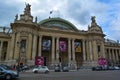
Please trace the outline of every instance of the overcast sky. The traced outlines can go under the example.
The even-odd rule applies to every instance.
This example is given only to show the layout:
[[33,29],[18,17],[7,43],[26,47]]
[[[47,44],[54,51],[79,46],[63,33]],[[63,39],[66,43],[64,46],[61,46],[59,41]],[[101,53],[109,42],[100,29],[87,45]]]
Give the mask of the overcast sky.
[[[106,34],[106,38],[108,38],[114,40],[120,40],[120,5],[120,0],[0,0],[0,26],[3,26],[10,27],[10,22],[11,24],[14,20],[16,14],[19,14],[17,15],[23,14],[24,9],[25,7],[25,3],[29,3],[31,6],[31,13],[35,18],[37,15],[38,19],[38,22],[49,17],[49,16],[54,17],[59,17],[64,19],[67,20],[72,23],[80,30],[87,30],[88,26],[91,22],[91,16],[96,16],[96,21],[98,25],[102,27],[104,34]],[[50,16],[50,11],[54,11],[53,12]]]

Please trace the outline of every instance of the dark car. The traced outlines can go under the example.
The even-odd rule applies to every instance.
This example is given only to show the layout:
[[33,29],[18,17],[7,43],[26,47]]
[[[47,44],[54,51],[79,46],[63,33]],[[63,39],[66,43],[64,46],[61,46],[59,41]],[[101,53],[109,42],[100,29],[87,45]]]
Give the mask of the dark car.
[[97,67],[92,67],[92,71],[98,71],[102,70],[102,67],[100,66],[95,66]]
[[11,69],[13,68],[9,66],[4,64],[0,64],[0,66],[6,69]]
[[54,70],[56,72],[61,72],[61,68],[57,66],[56,66]]
[[69,72],[69,67],[68,66],[64,66],[63,68],[63,72]]
[[0,66],[0,79],[3,79],[10,80],[14,78],[18,78],[19,77],[19,73],[17,71],[10,69]]

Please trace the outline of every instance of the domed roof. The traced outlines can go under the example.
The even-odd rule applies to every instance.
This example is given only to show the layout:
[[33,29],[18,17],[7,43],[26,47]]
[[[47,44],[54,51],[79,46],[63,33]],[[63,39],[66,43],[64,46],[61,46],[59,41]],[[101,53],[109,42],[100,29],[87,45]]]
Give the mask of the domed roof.
[[67,30],[78,31],[78,29],[71,23],[66,20],[65,20],[61,18],[51,18],[43,20],[38,23],[39,24],[47,28],[54,28],[63,30]]

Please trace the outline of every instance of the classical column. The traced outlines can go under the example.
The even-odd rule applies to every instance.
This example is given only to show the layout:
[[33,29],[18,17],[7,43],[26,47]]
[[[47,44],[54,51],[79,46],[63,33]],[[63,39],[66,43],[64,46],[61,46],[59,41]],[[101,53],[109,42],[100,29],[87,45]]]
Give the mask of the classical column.
[[10,58],[9,54],[10,56],[10,46],[11,48],[10,44],[12,44],[10,42],[12,41],[8,40],[7,52],[6,57],[7,62]]
[[83,57],[84,63],[86,61],[86,57],[85,46],[85,40],[82,40],[83,46],[82,44],[83,50]]
[[119,58],[119,56],[118,53],[119,55],[118,50],[120,49],[116,49],[116,59],[118,64]]
[[34,60],[36,55],[37,45],[37,35],[34,35],[33,37],[33,41],[32,54],[32,60]]
[[56,42],[56,63],[59,63],[59,37],[57,37]]
[[69,37],[68,40],[68,62],[71,63],[71,41]]
[[117,61],[117,52],[116,54],[117,49],[116,48],[114,52],[115,56],[115,64]]
[[94,60],[93,59],[92,50],[92,44],[90,39],[89,44],[89,49],[90,57],[90,61]]
[[90,59],[89,55],[90,57],[89,52],[89,42],[90,41],[86,40],[86,45],[85,43],[86,47],[86,60],[89,61],[90,61]]
[[38,56],[41,56],[42,54],[42,50],[41,52],[42,46],[41,48],[42,44],[42,35],[39,35],[39,50],[38,48],[39,51]]
[[32,34],[29,34],[28,39],[28,44],[27,42],[28,47],[27,51],[28,49],[27,53],[28,51],[27,55],[26,55],[28,60],[33,59],[31,58],[32,52]]
[[2,51],[3,45],[3,41],[1,41],[0,48],[0,60],[1,62],[2,55]]
[[112,51],[113,61],[115,64],[115,56],[114,49]]
[[76,63],[75,56],[75,52],[74,41],[76,39],[72,39],[72,60],[74,63],[75,65]]
[[52,64],[54,64],[55,60],[55,37],[53,35],[52,40],[52,50],[51,54],[52,52],[51,56],[52,60]]
[[[14,59],[18,60],[19,59],[19,55],[20,55],[20,46],[19,47],[17,43],[20,42],[21,40],[20,40],[20,32],[19,32],[16,34],[16,41],[15,41]],[[20,45],[21,45],[21,44]]]
[[101,47],[101,53],[103,58],[105,58],[105,51],[104,42],[102,40],[101,44],[102,42]]
[[112,49],[108,48],[109,54],[109,59],[111,63],[112,59],[111,56],[112,52],[111,54],[111,50]]
[[97,47],[96,40],[93,40],[93,53],[94,59],[93,57],[94,61],[96,61],[98,60],[98,52]]
[[10,52],[9,57],[11,61],[14,57],[13,55],[14,51],[15,41],[15,33],[13,33],[12,36],[10,47]]

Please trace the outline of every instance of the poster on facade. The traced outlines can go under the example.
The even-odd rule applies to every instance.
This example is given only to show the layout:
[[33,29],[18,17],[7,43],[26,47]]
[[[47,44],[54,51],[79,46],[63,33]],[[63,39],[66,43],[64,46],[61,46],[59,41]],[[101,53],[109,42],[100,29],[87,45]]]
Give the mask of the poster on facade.
[[101,66],[103,66],[108,65],[108,60],[105,58],[99,58],[98,60],[98,64]]
[[50,40],[43,40],[42,43],[42,50],[45,51],[49,51],[50,50],[51,42]]
[[66,41],[60,41],[59,44],[59,48],[60,52],[66,52],[67,48],[67,46]]
[[44,57],[40,56],[36,56],[35,59],[35,65],[44,65]]
[[74,44],[75,48],[75,52],[81,52],[81,43],[79,42],[75,42]]

